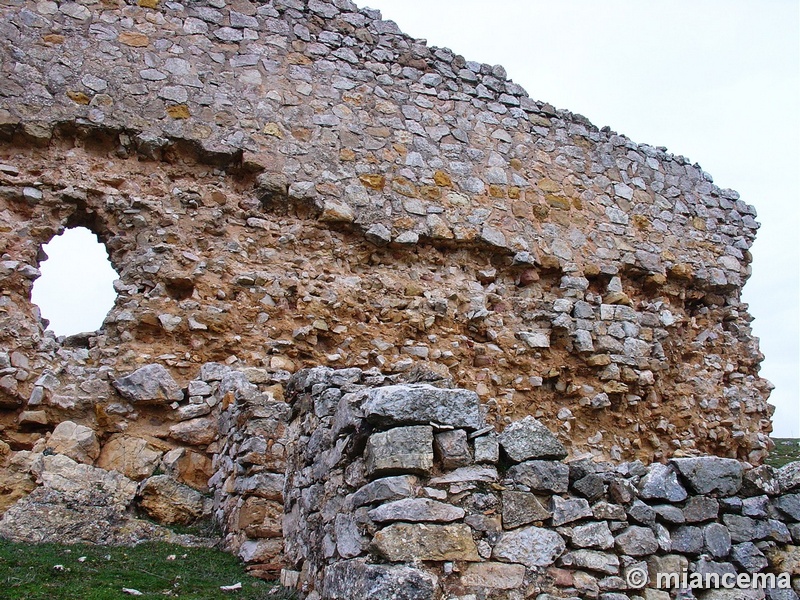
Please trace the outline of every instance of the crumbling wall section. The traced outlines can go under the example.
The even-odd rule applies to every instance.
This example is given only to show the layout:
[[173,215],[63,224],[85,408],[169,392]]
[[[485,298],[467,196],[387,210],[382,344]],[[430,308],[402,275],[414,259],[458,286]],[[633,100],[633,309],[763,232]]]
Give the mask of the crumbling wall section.
[[[394,24],[347,1],[165,2],[145,6],[132,2],[20,2],[3,5],[0,110],[0,277],[2,281],[0,380],[3,438],[14,450],[29,449],[41,435],[65,419],[87,424],[104,438],[140,425],[117,411],[110,379],[156,361],[186,383],[205,362],[234,360],[278,374],[317,364],[380,369],[385,373],[432,369],[479,394],[497,426],[531,413],[549,424],[573,455],[650,460],[702,452],[760,461],[769,447],[769,384],[757,376],[761,358],[740,293],[749,272],[756,211],[684,158],[594,127],[582,117],[533,100],[498,67],[483,65],[401,34]],[[48,334],[29,298],[44,243],[63,228],[83,224],[98,234],[120,276],[117,302],[99,332],[63,342]],[[145,432],[158,438],[168,427]],[[33,421],[21,415],[43,410]]]

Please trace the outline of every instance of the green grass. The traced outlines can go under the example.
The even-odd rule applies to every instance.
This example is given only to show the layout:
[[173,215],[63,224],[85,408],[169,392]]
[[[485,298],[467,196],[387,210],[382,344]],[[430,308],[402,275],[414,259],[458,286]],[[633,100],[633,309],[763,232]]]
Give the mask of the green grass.
[[[178,598],[188,600],[211,600],[225,598],[256,600],[289,600],[297,597],[278,585],[255,578],[247,574],[241,562],[233,556],[217,550],[205,548],[188,548],[162,543],[150,543],[128,548],[82,545],[66,546],[51,544],[28,545],[0,540],[0,597],[9,600],[105,600],[134,598],[122,592],[123,587],[143,592],[142,598]],[[221,591],[220,586],[234,584],[240,581],[244,589],[235,593]],[[168,560],[169,555],[175,555],[175,560]],[[55,566],[62,565],[63,571]]]
[[800,439],[780,438],[773,438],[776,447],[771,451],[769,456],[765,462],[775,467],[781,467],[790,462],[796,461],[800,460]]

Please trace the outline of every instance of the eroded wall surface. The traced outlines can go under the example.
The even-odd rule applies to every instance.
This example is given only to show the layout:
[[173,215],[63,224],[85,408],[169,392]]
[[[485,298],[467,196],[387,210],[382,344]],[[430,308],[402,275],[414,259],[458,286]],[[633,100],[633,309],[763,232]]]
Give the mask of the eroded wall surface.
[[[533,100],[497,66],[483,65],[401,34],[393,23],[345,1],[234,2],[7,2],[2,9],[0,249],[2,255],[3,439],[14,449],[30,448],[42,434],[67,417],[94,427],[103,441],[121,430],[171,449],[168,427],[180,418],[172,408],[133,410],[108,383],[149,362],[165,365],[183,387],[208,360],[261,369],[276,386],[302,365],[377,367],[385,372],[433,371],[479,393],[494,424],[533,413],[556,431],[572,455],[652,460],[699,451],[760,461],[769,444],[768,383],[758,377],[759,353],[739,291],[749,272],[756,211],[684,158],[594,127],[582,117]],[[117,301],[99,333],[65,343],[46,333],[29,296],[44,244],[63,227],[86,225],[102,239],[120,276]]]

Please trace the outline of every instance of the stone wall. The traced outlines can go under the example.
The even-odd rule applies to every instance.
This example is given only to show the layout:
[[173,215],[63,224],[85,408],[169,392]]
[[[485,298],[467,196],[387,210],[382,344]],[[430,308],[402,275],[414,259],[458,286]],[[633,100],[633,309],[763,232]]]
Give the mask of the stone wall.
[[[286,558],[294,570],[284,571],[284,582],[297,585],[312,598],[478,599],[578,598],[667,600],[671,598],[797,598],[800,578],[800,462],[777,470],[720,457],[679,458],[646,466],[639,462],[610,464],[581,459],[564,462],[566,448],[532,416],[510,424],[498,435],[483,419],[477,394],[466,390],[385,381],[381,374],[317,368],[299,373],[288,383],[287,398],[292,407],[287,466],[285,534]],[[761,590],[691,590],[698,577],[762,573]],[[671,586],[658,589],[658,572],[678,576]]]
[[[749,274],[756,211],[731,190],[719,189],[699,166],[529,97],[499,66],[481,64],[400,33],[395,24],[346,0],[51,1],[13,0],[0,5],[0,512],[0,535],[28,541],[73,539],[76,528],[98,540],[103,528],[75,526],[82,520],[112,522],[115,543],[170,538],[170,531],[137,518],[139,512],[168,525],[214,516],[226,546],[268,577],[290,562],[285,578],[331,598],[411,581],[402,594],[509,597],[550,592],[614,598],[631,567],[665,559],[697,569],[747,569],[764,561],[795,570],[795,471],[788,467],[770,488],[771,469],[759,467],[770,447],[769,383],[757,376],[761,357],[740,292]],[[58,339],[30,300],[46,243],[67,227],[86,226],[98,236],[119,276],[116,302],[98,331]],[[734,488],[704,490],[687,465],[696,465],[700,476],[727,472]],[[52,516],[46,527],[29,517],[39,511]]]
[[[102,446],[116,435],[165,440],[177,416],[169,409],[151,408],[142,420],[122,411],[110,381],[148,364],[161,364],[183,388],[207,361],[268,370],[271,378],[312,366],[378,368],[385,374],[432,370],[479,394],[495,427],[532,414],[553,430],[572,456],[648,461],[702,452],[760,462],[769,448],[769,384],[758,376],[760,356],[740,290],[750,271],[750,247],[757,228],[754,209],[684,158],[591,125],[582,117],[532,99],[497,66],[481,64],[402,34],[393,23],[346,0],[57,2],[16,0],[0,6],[0,372],[0,438],[15,451],[28,450],[66,419],[94,429]],[[62,341],[49,334],[30,298],[44,244],[65,227],[87,226],[101,238],[119,275],[116,303],[99,331]]]

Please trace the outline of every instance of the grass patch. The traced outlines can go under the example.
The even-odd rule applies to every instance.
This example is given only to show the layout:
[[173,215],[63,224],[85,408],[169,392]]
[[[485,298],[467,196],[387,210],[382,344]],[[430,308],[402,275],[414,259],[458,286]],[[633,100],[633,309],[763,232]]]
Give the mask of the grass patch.
[[[109,600],[135,597],[122,593],[123,587],[142,591],[142,598],[178,598],[188,600],[210,600],[228,598],[255,600],[289,600],[297,597],[275,583],[266,582],[248,575],[242,563],[232,555],[209,548],[189,548],[163,543],[149,543],[130,548],[85,545],[21,544],[0,540],[0,588],[6,600]],[[220,591],[220,586],[234,584],[241,581],[242,590],[234,593]],[[167,559],[174,554],[174,560]]]
[[800,439],[784,438],[773,438],[776,447],[771,451],[765,463],[775,467],[781,467],[788,463],[800,460]]

